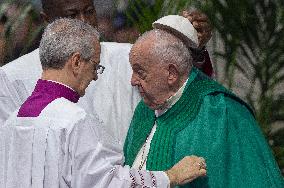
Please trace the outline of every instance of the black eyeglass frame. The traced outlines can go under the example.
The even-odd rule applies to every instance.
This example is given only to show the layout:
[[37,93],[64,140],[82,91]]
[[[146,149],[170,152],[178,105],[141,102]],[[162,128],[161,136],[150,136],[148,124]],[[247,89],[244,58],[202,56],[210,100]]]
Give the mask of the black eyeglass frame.
[[98,74],[102,74],[104,72],[105,68],[104,66],[100,65],[96,65],[95,70],[97,73]]

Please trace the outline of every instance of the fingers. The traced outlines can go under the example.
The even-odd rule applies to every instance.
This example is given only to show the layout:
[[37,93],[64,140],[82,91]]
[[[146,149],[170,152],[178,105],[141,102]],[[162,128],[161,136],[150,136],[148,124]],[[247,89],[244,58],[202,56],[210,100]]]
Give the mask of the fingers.
[[199,32],[211,32],[212,29],[209,23],[207,22],[203,22],[193,21],[192,23],[195,29]]
[[182,12],[182,16],[187,17],[189,16],[189,11],[185,10],[183,11]]
[[206,171],[206,164],[205,159],[201,157],[198,157],[194,159],[192,158],[194,160],[192,164],[191,165],[192,170],[194,170],[197,174],[201,169],[205,169]]
[[203,157],[199,157],[200,162],[204,162],[205,164],[205,159]]
[[193,25],[196,30],[197,30],[198,40],[199,40],[199,44],[201,47],[205,46],[207,42],[211,39],[212,35],[212,29],[208,22],[195,22],[194,20]]
[[200,163],[202,168],[205,169],[206,169],[206,163],[204,158],[202,157],[198,158],[200,159]]
[[197,162],[199,169],[199,170],[204,169],[206,170],[206,163],[204,162],[199,162],[198,164]]
[[198,33],[199,48],[202,49],[200,48],[204,47],[211,38],[212,37],[212,33],[210,32],[208,33],[204,32],[202,33]]
[[193,156],[188,156],[183,159],[183,160],[187,161],[187,164],[186,165],[192,168],[193,166],[194,170],[196,170],[205,169],[205,171],[207,167],[206,164],[205,159],[203,157],[199,157],[192,155]]
[[196,179],[197,178],[201,177],[206,176],[207,173],[205,159],[201,157],[193,156],[189,156],[191,157],[186,158],[191,160],[190,168],[187,169],[187,174],[186,178],[180,181],[182,185],[190,182]]
[[189,15],[192,19],[197,21],[206,22],[208,21],[208,19],[207,15],[206,15],[203,13],[199,11],[196,10],[191,12],[190,11]]
[[199,157],[199,159],[201,162],[205,162],[205,159],[203,157]]
[[195,156],[191,155],[193,156],[186,156],[169,170],[167,171],[166,172],[171,182],[175,182],[180,185],[190,182],[199,177],[207,175],[206,174],[206,163],[204,158]]
[[208,18],[207,15],[199,11],[195,10],[196,11],[190,11],[192,12],[187,11],[183,11],[182,13],[182,17],[183,16],[187,18],[192,22],[193,21],[208,22]]
[[188,11],[183,11],[182,14],[182,16],[186,18],[192,23],[193,21],[192,15],[191,17],[190,14]]
[[200,48],[201,48],[206,45],[209,40],[211,39],[212,35],[212,28],[209,22],[209,20],[207,16],[203,13],[197,10],[193,10],[195,11],[184,11],[182,12],[182,16],[186,18],[191,22],[193,26],[196,30],[198,35],[199,47]]
[[198,177],[202,177],[207,175],[207,170],[205,169],[200,169],[198,173]]

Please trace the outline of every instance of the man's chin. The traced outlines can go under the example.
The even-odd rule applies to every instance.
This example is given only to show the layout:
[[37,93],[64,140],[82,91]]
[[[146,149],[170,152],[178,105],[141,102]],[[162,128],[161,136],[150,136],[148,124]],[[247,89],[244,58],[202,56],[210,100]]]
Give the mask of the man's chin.
[[157,105],[150,102],[146,99],[144,98],[142,98],[144,102],[149,108],[153,110],[156,110],[160,107],[158,106]]
[[78,93],[80,97],[83,97],[85,95],[85,91],[80,91],[82,92]]

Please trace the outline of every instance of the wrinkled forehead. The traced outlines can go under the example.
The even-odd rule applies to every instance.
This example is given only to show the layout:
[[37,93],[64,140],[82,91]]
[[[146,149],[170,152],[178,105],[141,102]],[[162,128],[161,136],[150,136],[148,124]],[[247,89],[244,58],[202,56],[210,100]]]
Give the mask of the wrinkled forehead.
[[156,41],[146,40],[142,40],[144,41],[140,41],[134,44],[130,52],[129,58],[131,65],[139,64],[140,65],[147,66],[150,64],[154,63],[158,57],[156,57],[156,56],[153,52],[154,42]]
[[149,35],[145,35],[139,38],[133,45],[131,49],[131,54],[136,55],[134,56],[143,55],[150,55],[149,52],[153,51],[153,50],[155,47],[159,42],[159,38],[154,35],[150,34]]
[[146,49],[149,47],[147,46],[146,48],[145,44],[144,44],[140,42],[139,43],[135,43],[132,47],[129,55],[130,59],[130,63],[132,59],[133,60],[136,60],[138,58],[140,59],[145,57],[143,56],[147,56],[147,51],[150,49]]

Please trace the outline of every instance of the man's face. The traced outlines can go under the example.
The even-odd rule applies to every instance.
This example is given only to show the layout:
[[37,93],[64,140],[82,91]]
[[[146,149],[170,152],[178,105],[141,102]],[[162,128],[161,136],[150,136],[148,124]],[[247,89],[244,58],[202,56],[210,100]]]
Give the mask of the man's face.
[[146,105],[155,110],[161,108],[165,102],[171,95],[169,86],[168,81],[168,74],[169,76],[168,66],[160,62],[159,61],[159,57],[152,54],[156,53],[150,53],[152,48],[153,41],[147,40],[149,41],[144,41],[134,45],[130,53],[130,63],[133,71],[131,81],[131,86],[137,86],[141,96],[143,99]]
[[50,20],[51,21],[55,19],[60,17],[64,17],[75,18],[87,23],[95,27],[97,26],[96,13],[94,5],[92,0],[59,0],[52,4],[52,10],[47,11],[45,12]]
[[78,78],[79,83],[80,81],[79,92],[80,96],[83,96],[85,93],[85,91],[88,86],[92,80],[96,80],[98,79],[98,75],[96,69],[100,62],[100,54],[101,50],[99,42],[96,40],[94,43],[95,48],[95,52],[94,54],[88,62],[84,60],[81,61],[84,61],[83,66],[80,72],[80,74]]

